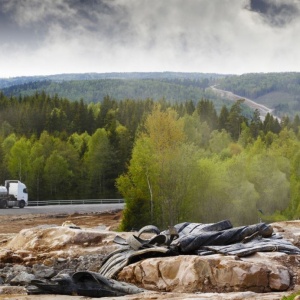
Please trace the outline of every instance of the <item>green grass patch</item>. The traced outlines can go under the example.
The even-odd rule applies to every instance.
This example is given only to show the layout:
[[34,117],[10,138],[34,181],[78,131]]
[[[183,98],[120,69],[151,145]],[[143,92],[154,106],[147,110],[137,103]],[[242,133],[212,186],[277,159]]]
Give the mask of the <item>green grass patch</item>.
[[300,292],[296,292],[298,293],[294,293],[288,296],[284,296],[281,300],[291,300],[295,299],[295,297],[300,295]]

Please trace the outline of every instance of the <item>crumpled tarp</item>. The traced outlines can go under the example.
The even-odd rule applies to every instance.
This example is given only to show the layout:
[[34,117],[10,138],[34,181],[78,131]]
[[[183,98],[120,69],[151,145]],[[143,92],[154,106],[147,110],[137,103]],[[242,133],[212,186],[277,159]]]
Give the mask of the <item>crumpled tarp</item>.
[[98,273],[87,271],[80,271],[73,274],[62,273],[56,276],[50,280],[32,280],[31,285],[27,289],[29,294],[50,294],[71,295],[75,295],[93,297],[107,297],[122,296],[130,294],[136,294],[146,291],[143,289],[139,288],[134,285],[127,283],[109,279]]
[[[178,224],[167,229],[161,232],[158,228],[152,225],[145,226],[136,234],[134,234],[125,240],[120,237],[116,237],[115,242],[124,247],[110,254],[104,261],[99,273],[110,278],[114,278],[118,272],[126,266],[139,260],[151,257],[157,257],[186,254],[203,255],[209,255],[217,253],[225,255],[235,255],[240,257],[250,255],[256,252],[282,252],[288,254],[300,254],[300,249],[280,236],[274,233],[271,225],[264,223],[259,223],[247,226],[233,227],[229,220],[225,220],[220,222],[211,224],[191,223],[187,222]],[[145,240],[140,237],[144,232],[154,232],[156,235],[150,239]]]

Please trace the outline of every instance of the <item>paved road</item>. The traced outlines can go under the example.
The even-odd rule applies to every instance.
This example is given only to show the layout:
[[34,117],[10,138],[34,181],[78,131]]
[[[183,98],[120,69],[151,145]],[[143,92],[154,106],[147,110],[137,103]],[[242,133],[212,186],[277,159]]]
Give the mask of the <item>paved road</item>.
[[264,120],[265,117],[268,113],[272,115],[280,121],[280,118],[274,115],[273,110],[274,109],[269,108],[250,99],[233,93],[232,92],[223,90],[216,88],[216,86],[211,86],[210,89],[211,89],[216,93],[223,97],[233,101],[236,101],[240,99],[244,99],[244,103],[250,107],[250,108],[259,110],[261,119]]
[[72,213],[79,212],[77,213],[97,212],[110,211],[124,208],[124,202],[119,204],[93,204],[71,205],[60,205],[38,206],[34,207],[30,206],[22,209],[18,208],[4,209],[0,209],[0,215],[13,215],[36,214],[57,214]]

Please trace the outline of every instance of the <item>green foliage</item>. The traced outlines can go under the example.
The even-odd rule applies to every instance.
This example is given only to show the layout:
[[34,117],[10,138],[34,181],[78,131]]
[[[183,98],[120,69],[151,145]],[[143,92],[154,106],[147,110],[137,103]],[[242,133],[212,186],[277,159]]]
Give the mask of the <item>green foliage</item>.
[[74,102],[41,92],[30,96],[15,98],[0,97],[0,179],[20,179],[28,185],[30,199],[112,198],[124,197],[127,202],[121,229],[139,228],[150,223],[163,227],[184,221],[213,222],[229,218],[237,225],[254,223],[261,219],[267,221],[300,218],[299,117],[292,120],[287,118],[280,124],[269,114],[263,122],[256,111],[249,120],[243,115],[240,100],[228,108],[224,106],[218,116],[214,104],[203,98],[198,103],[190,102],[172,104],[166,100],[161,101],[128,99],[119,101],[107,96],[100,103],[87,105],[83,100]]
[[208,126],[212,129],[217,129],[218,125],[218,118],[217,113],[214,106],[212,102],[206,99],[203,99],[197,103],[197,105],[196,110],[200,118],[201,122],[206,122]]
[[300,295],[300,292],[295,292],[297,293],[294,293],[288,296],[282,296],[284,297],[280,300],[291,300],[295,299],[296,296]]
[[44,168],[45,174],[45,179],[48,185],[44,187],[48,192],[51,196],[52,199],[59,199],[64,198],[67,194],[68,188],[70,185],[72,175],[73,175],[69,168],[67,160],[62,157],[56,150],[46,159]]
[[[197,160],[197,169],[195,173],[195,178],[196,184],[194,188],[195,192],[192,199],[192,205],[193,209],[189,221],[200,222],[211,222],[212,220],[223,219],[226,215],[226,204],[228,197],[224,189],[225,187],[225,183],[223,179],[226,174],[225,165],[221,163],[217,156],[211,158],[203,157]],[[219,209],[221,204],[225,210]]]
[[89,140],[88,145],[88,149],[86,152],[84,159],[84,164],[87,176],[87,180],[90,193],[90,197],[101,198],[108,197],[107,192],[107,174],[111,160],[111,154],[112,156],[111,148],[106,130],[102,128],[96,130]]
[[[23,96],[31,96],[44,89],[46,95],[64,97],[76,102],[83,98],[87,104],[91,102],[97,103],[107,96],[118,100],[129,99],[153,99],[156,101],[163,99],[167,99],[172,103],[195,103],[202,98],[208,99],[213,102],[218,112],[220,111],[223,105],[230,106],[230,102],[224,98],[217,97],[214,92],[206,87],[216,85],[222,89],[234,92],[242,97],[253,99],[262,104],[273,109],[275,114],[281,117],[287,116],[294,117],[300,113],[300,73],[261,73],[237,75],[227,75],[196,73],[163,72],[161,73],[109,73],[99,74],[95,73],[81,74],[64,74],[60,75],[10,78],[11,79],[0,79],[0,89],[2,89],[2,95],[12,96],[16,97]],[[251,113],[243,106],[244,114],[249,118]],[[191,114],[190,110],[191,106],[185,105],[186,113]]]
[[87,80],[76,80],[56,82],[54,81],[45,81],[28,83],[24,85],[19,85],[8,87],[3,89],[4,94],[16,96],[30,96],[36,93],[36,91],[44,90],[46,94],[53,96],[57,95],[76,101],[84,98],[86,103],[94,102],[98,102],[108,95],[110,97],[118,100],[127,99],[146,99],[150,98],[156,101],[165,98],[173,103],[178,102],[183,102],[187,100],[197,101],[202,98],[207,98],[212,99],[217,102],[220,107],[224,102],[213,94],[208,94],[205,90],[211,80],[209,78],[205,84],[201,79],[188,79],[183,80],[171,79],[147,78],[143,79],[133,78],[123,79],[125,78],[111,78],[109,79]]
[[29,157],[31,145],[30,141],[23,137],[14,143],[10,150],[8,158],[8,168],[10,173],[14,178],[18,178],[21,180],[26,181],[28,175],[30,171],[30,164]]
[[157,164],[154,155],[153,146],[150,142],[149,138],[144,137],[137,140],[135,144],[127,174],[121,175],[117,180],[117,185],[118,189],[125,199],[126,201],[126,206],[121,224],[122,230],[130,230],[133,228],[139,228],[150,223],[154,225],[154,198],[155,180],[157,172]]
[[[129,172],[120,177],[118,187],[120,192],[129,202],[129,208],[125,210],[122,228],[127,229],[144,225],[144,220],[153,220],[156,225],[165,226],[181,221],[210,222],[215,222],[221,219],[230,218],[235,225],[243,225],[255,223],[261,220],[285,220],[289,214],[292,216],[296,215],[295,207],[299,207],[298,193],[300,178],[291,177],[290,164],[290,159],[294,157],[299,146],[299,142],[292,130],[285,129],[278,134],[273,133],[272,139],[268,139],[263,134],[256,138],[251,133],[250,127],[244,121],[239,129],[240,135],[237,143],[233,143],[230,134],[224,129],[220,131],[207,130],[209,143],[203,143],[204,125],[201,121],[197,112],[191,115],[186,115],[180,119],[174,118],[170,121],[166,112],[156,110],[148,118],[145,124],[147,139],[138,137],[133,150],[133,155],[129,165]],[[178,142],[171,147],[172,151],[168,152],[171,139],[168,128],[177,128],[181,126],[183,120],[183,127],[184,139],[179,138]],[[147,207],[147,198],[149,211],[144,211],[135,217],[130,213],[140,205]],[[294,189],[294,208],[292,213],[288,209],[291,202],[291,193]],[[150,213],[152,204],[154,208],[154,219]],[[295,160],[295,173],[298,168]],[[237,105],[237,115],[240,113]],[[173,137],[178,136],[173,132]],[[232,107],[231,112],[236,110]]]

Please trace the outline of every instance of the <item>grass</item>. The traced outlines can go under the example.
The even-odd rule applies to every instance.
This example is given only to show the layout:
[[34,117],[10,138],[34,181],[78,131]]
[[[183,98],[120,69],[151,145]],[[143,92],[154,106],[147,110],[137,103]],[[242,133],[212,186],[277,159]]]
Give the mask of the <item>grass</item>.
[[300,292],[296,292],[298,293],[294,293],[288,296],[284,296],[281,300],[293,300],[295,297],[300,295]]

